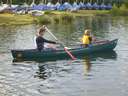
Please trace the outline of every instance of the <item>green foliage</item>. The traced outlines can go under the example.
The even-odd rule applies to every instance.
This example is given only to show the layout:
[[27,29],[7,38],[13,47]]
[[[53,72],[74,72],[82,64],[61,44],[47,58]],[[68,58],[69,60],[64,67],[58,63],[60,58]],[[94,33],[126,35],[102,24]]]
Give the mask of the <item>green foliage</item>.
[[128,16],[128,10],[126,6],[124,5],[126,4],[122,4],[120,8],[118,8],[114,3],[113,7],[114,8],[110,11],[111,15],[116,16]]
[[124,0],[124,3],[127,8],[128,8],[128,0]]
[[68,23],[72,23],[72,22],[74,19],[73,15],[69,14],[63,14],[59,15],[45,15],[37,17],[36,18],[34,21],[35,23],[40,24],[48,24],[52,23],[59,24],[59,22],[66,24]]
[[56,24],[58,24],[60,21],[60,17],[58,16],[54,16],[54,18],[53,19]]
[[128,8],[124,5],[126,4],[122,4],[120,8],[120,10],[126,10]]
[[112,10],[111,9],[110,13],[115,16],[119,15],[119,9],[114,3]]
[[51,20],[49,16],[45,15],[37,17],[37,19],[35,21],[36,23],[41,24],[47,24],[51,23]]
[[48,15],[52,14],[51,15],[55,14],[51,12],[53,11],[51,10],[47,10],[49,11],[45,11],[44,14]]
[[0,25],[19,25],[32,24],[33,22],[33,17],[32,17],[29,15],[18,15],[10,14],[4,13],[6,14],[0,14],[0,19],[1,17],[0,21]]
[[66,14],[62,14],[61,17],[62,22],[66,23],[70,22],[69,23],[73,21],[74,19],[73,15],[68,14],[64,13]]
[[128,16],[128,9],[125,4],[122,4],[122,5],[119,10],[120,10],[120,15],[124,16]]

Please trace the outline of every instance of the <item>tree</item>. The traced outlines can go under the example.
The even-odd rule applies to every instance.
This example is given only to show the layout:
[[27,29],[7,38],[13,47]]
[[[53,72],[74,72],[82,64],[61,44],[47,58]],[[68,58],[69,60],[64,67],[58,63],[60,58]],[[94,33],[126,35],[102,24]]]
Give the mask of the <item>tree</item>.
[[12,3],[12,0],[7,0],[6,3],[7,4],[11,7]]
[[124,0],[124,3],[127,8],[128,8],[128,0]]

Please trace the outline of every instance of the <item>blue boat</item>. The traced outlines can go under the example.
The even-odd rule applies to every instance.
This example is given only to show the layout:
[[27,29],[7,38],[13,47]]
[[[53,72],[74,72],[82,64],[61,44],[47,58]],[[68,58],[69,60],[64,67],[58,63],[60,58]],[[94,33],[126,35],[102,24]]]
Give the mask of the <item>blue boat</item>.
[[81,9],[84,9],[85,7],[84,3],[80,2],[79,5],[80,10]]
[[80,6],[75,2],[74,1],[73,5],[72,5],[74,10],[79,10],[80,8]]
[[55,5],[55,9],[58,10],[59,10],[59,9],[61,5],[58,1]]
[[91,3],[88,2],[86,5],[86,9],[90,10],[94,7],[91,5]]
[[102,3],[99,8],[101,10],[105,10],[106,9],[106,5],[103,3]]
[[56,9],[55,5],[50,2],[47,4],[47,10],[55,10]]
[[98,10],[100,6],[96,3],[95,2],[92,6],[92,9],[97,10]]
[[36,6],[32,6],[32,10],[38,10],[42,11],[44,9],[44,5],[34,5]]
[[72,5],[70,3],[66,2],[65,3],[59,6],[58,10],[71,10],[72,9]]
[[106,5],[106,10],[111,10],[112,9],[112,5],[110,3]]

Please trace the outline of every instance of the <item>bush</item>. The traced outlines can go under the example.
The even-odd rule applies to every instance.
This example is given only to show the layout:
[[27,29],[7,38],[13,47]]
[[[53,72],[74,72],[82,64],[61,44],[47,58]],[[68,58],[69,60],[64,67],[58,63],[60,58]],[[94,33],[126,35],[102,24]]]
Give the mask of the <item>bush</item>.
[[124,2],[125,7],[128,8],[128,1],[126,0]]
[[124,5],[126,4],[122,4],[120,8],[118,8],[115,4],[113,7],[111,11],[109,12],[114,16],[128,16],[128,10],[126,6]]
[[37,17],[36,23],[41,24],[47,24],[51,23],[51,19],[48,17],[50,16],[44,15],[42,16]]
[[122,10],[126,10],[128,8],[124,5],[126,4],[122,4],[120,8],[118,9]]
[[55,16],[53,19],[56,24],[58,24],[60,21],[60,17],[59,16]]
[[119,15],[119,9],[114,3],[112,10],[111,9],[110,13],[115,16]]
[[52,14],[52,11],[45,11],[44,14],[48,14],[46,15]]
[[73,15],[65,14],[64,13],[61,17],[62,22],[66,22],[64,23],[68,22],[66,23],[71,22],[75,19],[74,18]]
[[120,8],[120,15],[124,16],[128,16],[128,10],[126,6],[125,5],[124,3]]

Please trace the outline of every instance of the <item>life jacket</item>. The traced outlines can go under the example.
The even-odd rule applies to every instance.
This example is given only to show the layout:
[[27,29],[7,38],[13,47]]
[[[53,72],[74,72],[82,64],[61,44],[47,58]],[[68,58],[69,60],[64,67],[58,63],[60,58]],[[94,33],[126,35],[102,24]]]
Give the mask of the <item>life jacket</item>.
[[90,44],[92,39],[91,36],[85,35],[84,35],[82,39],[82,43],[85,44]]

